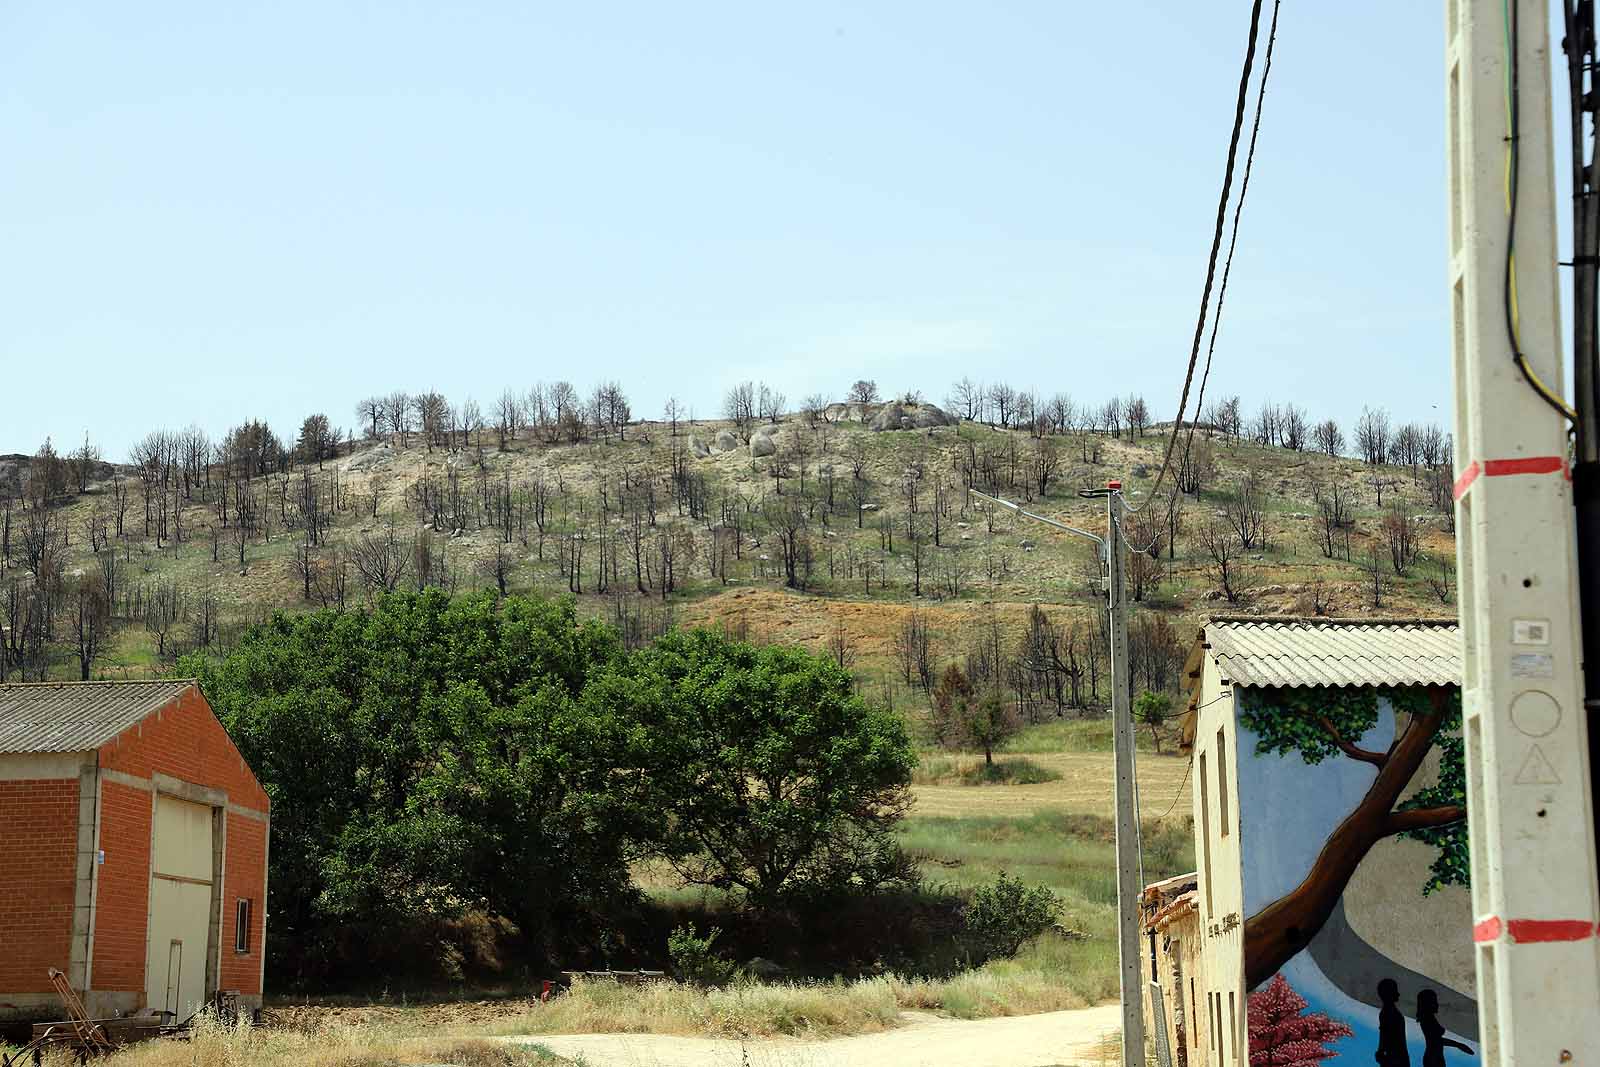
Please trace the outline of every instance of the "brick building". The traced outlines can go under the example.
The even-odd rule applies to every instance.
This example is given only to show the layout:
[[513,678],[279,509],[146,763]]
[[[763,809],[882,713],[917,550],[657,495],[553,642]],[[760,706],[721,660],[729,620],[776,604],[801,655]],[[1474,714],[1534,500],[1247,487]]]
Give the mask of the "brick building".
[[238,991],[241,1008],[259,1008],[263,984],[269,800],[193,681],[0,684],[0,1019],[59,1017],[61,1009],[47,979],[50,967],[62,969],[92,1015],[106,1017],[152,1009],[170,1011],[182,1022],[218,990]]

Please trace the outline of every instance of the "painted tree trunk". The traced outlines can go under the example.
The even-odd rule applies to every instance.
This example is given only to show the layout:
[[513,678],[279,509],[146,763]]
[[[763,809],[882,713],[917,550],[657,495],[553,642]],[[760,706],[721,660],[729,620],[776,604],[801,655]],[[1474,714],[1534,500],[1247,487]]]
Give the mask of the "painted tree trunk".
[[1304,880],[1296,888],[1247,919],[1244,925],[1245,984],[1248,992],[1265,983],[1310,942],[1328,920],[1359,865],[1377,842],[1411,827],[1394,817],[1393,809],[1433,745],[1448,698],[1446,690],[1431,690],[1432,710],[1413,716],[1388,753],[1379,758],[1377,775],[1364,798],[1328,838]]

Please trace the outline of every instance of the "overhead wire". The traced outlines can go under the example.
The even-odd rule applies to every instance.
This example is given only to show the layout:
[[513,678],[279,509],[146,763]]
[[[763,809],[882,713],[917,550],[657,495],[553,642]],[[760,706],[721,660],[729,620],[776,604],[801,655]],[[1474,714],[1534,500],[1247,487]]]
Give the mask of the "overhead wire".
[[1519,168],[1520,107],[1518,41],[1518,9],[1513,0],[1503,0],[1502,5],[1506,57],[1505,100],[1507,131],[1504,179],[1507,226],[1503,295],[1505,325],[1514,363],[1532,389],[1549,405],[1570,422],[1577,422],[1577,413],[1541,379],[1528,362],[1521,345],[1515,250]]
[[1199,311],[1179,406],[1165,451],[1162,465],[1145,504],[1130,510],[1137,515],[1155,497],[1170,469],[1178,437],[1181,432],[1207,321],[1211,295],[1216,279],[1216,273],[1236,165],[1238,148],[1243,126],[1249,87],[1256,53],[1263,0],[1253,0],[1247,48],[1237,94],[1234,120],[1230,136],[1223,183],[1218,205]]
[[[1251,132],[1238,197],[1235,202],[1228,249],[1218,290],[1215,310],[1211,316],[1211,327],[1203,372],[1195,406],[1195,417],[1188,425],[1183,454],[1185,466],[1191,453],[1195,425],[1202,410],[1236,248],[1243,206],[1247,195],[1258,141],[1266,89],[1272,65],[1281,0],[1274,0],[1268,40],[1263,59],[1262,75],[1258,85]],[[1145,544],[1134,545],[1118,522],[1119,532],[1133,554],[1150,552],[1162,538],[1162,530],[1157,527]],[[1177,506],[1177,488],[1168,498],[1168,510],[1163,525],[1170,527],[1172,512]],[[1142,512],[1148,505],[1160,483],[1159,478],[1144,506],[1130,510],[1134,515]]]
[[[1184,789],[1193,766],[1194,761],[1192,754],[1186,766],[1184,777],[1181,781],[1172,801],[1164,813],[1152,825],[1158,827],[1173,811],[1183,796]],[[1217,696],[1203,704],[1197,705],[1194,709],[1195,714],[1216,703],[1232,696],[1232,689],[1226,689]]]
[[1253,161],[1258,140],[1266,89],[1272,65],[1280,5],[1280,0],[1275,0],[1264,59],[1262,76],[1259,84],[1250,139],[1247,150],[1245,167],[1241,182],[1239,198],[1236,202],[1227,255],[1219,288],[1216,310],[1213,316],[1205,363],[1195,407],[1196,419],[1190,422],[1185,443],[1184,459],[1186,464],[1190,454],[1196,422],[1201,415],[1215,349],[1236,247],[1242,212],[1253,169]]
[[1193,766],[1193,759],[1192,754],[1185,769],[1184,775],[1169,807],[1154,823],[1152,827],[1158,827],[1174,810],[1182,796]]

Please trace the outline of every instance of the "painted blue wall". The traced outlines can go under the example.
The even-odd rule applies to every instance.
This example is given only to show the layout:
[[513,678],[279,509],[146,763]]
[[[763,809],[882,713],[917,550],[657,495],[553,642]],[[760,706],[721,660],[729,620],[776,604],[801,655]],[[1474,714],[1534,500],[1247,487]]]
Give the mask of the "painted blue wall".
[[[1239,801],[1244,910],[1246,918],[1295,888],[1305,877],[1329,835],[1360,801],[1378,773],[1375,766],[1339,756],[1308,766],[1298,754],[1256,754],[1258,736],[1240,722],[1237,727],[1237,788]],[[1281,970],[1295,991],[1309,1002],[1307,1011],[1321,1012],[1351,1027],[1354,1035],[1329,1043],[1342,1062],[1372,1063],[1377,1044],[1377,1009],[1350,997],[1321,970],[1308,949],[1290,960]],[[1367,749],[1386,750],[1395,737],[1395,712],[1387,699],[1379,696],[1377,725],[1355,743]],[[1418,989],[1401,987],[1399,1008],[1407,1017],[1412,1065],[1422,1067],[1423,1037],[1413,1017]],[[1445,1063],[1451,1067],[1478,1063],[1478,1057],[1447,1048]],[[1418,885],[1416,903],[1419,910],[1431,906]],[[1447,1034],[1476,1048],[1477,1041]],[[1373,989],[1384,975],[1371,975]]]

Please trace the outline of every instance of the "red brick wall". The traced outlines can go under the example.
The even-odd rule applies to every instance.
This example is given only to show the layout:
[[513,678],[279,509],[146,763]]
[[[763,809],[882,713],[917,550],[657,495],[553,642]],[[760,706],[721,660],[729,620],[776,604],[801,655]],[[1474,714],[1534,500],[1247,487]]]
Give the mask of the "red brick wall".
[[98,871],[91,985],[95,990],[143,992],[146,962],[152,793],[101,778],[100,848],[106,856]]
[[79,782],[77,778],[0,781],[0,992],[48,992],[52,989],[46,973],[50,967],[68,969],[74,904]]
[[101,766],[145,778],[161,772],[187,782],[226,791],[231,802],[262,812],[268,811],[269,800],[196,686],[185,691],[178,699],[100,748]]
[[[221,988],[248,993],[261,993],[263,932],[265,912],[264,886],[267,855],[267,825],[259,820],[231,813],[227,817],[227,835],[224,876],[224,906],[221,966]],[[248,953],[240,954],[236,950],[237,901],[242,898],[251,899]]]
[[[268,798],[196,687],[103,746],[99,751],[101,766],[147,780],[159,772],[189,783],[226,792],[230,803],[264,813],[269,810]],[[262,821],[230,813],[227,818],[221,953],[221,987],[247,993],[261,993],[262,926],[265,908],[267,826]],[[106,964],[106,938],[114,922],[103,906],[96,925],[93,985],[98,990],[144,990],[145,927],[148,910],[148,851],[151,798],[148,792],[138,794],[142,803],[142,823],[132,827],[143,847],[143,864],[136,902],[137,908],[137,951],[117,943],[110,975],[102,969]],[[236,903],[241,896],[253,899],[250,953],[241,957],[234,952]],[[110,818],[103,815],[102,846],[107,852],[106,869],[113,865],[111,847],[105,844]],[[107,809],[111,788],[130,795],[134,791],[104,780]],[[102,881],[100,901],[105,901],[108,879]]]

